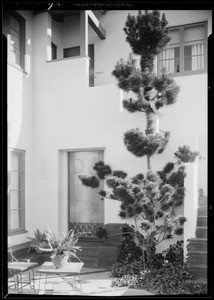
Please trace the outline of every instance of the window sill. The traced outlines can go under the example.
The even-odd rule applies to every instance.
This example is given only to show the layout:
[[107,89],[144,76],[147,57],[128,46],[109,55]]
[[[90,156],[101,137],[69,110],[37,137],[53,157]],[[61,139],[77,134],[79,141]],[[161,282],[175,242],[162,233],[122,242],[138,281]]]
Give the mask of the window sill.
[[82,55],[80,56],[76,56],[64,58],[55,59],[51,60],[47,60],[46,63],[50,63],[54,62],[63,61],[76,59],[83,58],[88,58],[90,61],[90,58],[86,55]]
[[15,65],[8,62],[8,64],[16,69],[21,72],[27,75],[28,73],[19,67]]
[[12,236],[22,234],[24,234],[28,232],[27,230],[19,230],[21,231],[12,232],[8,233],[8,236]]
[[[171,73],[169,74],[173,77],[182,77],[196,75],[205,74],[208,72],[205,70],[203,71],[193,71],[182,73]],[[159,72],[158,76],[162,75],[160,73]]]

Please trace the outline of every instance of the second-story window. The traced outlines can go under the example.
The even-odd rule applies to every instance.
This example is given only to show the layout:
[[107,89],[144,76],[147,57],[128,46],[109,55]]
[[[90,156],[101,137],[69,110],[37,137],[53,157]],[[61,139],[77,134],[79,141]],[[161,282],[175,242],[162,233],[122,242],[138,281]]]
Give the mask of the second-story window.
[[164,50],[158,57],[158,72],[164,66],[167,70],[167,71],[175,75],[184,75],[205,72],[206,68],[206,36],[207,38],[206,29],[206,23],[202,23],[198,24],[193,24],[169,29],[169,34],[171,38],[169,43]]
[[25,20],[21,15],[14,11],[15,12],[10,12],[9,16],[8,29],[9,38],[8,53],[8,61],[12,64],[19,67],[23,70],[24,70],[24,66],[25,48]]

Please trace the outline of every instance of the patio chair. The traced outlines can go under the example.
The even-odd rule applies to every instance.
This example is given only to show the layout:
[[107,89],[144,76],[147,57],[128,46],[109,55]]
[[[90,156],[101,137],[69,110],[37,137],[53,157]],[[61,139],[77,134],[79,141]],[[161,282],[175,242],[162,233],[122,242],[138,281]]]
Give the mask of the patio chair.
[[[9,243],[8,247],[8,251],[12,262],[8,262],[8,270],[10,270],[13,274],[13,281],[11,285],[9,286],[8,284],[8,289],[14,287],[14,288],[18,293],[22,293],[23,291],[23,287],[29,285],[31,289],[33,289],[36,294],[34,283],[35,278],[34,273],[34,268],[39,264],[35,262],[31,262],[27,259],[22,260],[18,261],[15,257],[12,252],[11,246]],[[23,280],[23,274],[26,272],[28,279],[29,280]]]

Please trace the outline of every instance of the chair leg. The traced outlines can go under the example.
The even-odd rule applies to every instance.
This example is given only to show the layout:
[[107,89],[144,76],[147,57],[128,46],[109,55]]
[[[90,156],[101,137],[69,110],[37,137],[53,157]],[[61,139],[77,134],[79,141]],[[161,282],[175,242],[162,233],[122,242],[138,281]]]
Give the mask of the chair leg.
[[22,293],[23,284],[22,279],[22,272],[20,272],[20,287],[21,285],[20,290],[21,295]]
[[79,277],[80,287],[81,293],[82,291],[82,286],[81,277],[79,273]]

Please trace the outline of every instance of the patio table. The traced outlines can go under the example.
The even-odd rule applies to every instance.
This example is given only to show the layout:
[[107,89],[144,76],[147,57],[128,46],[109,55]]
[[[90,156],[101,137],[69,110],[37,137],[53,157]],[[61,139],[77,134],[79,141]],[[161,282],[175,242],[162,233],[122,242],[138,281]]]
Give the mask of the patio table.
[[[39,279],[38,294],[40,290],[40,286],[41,276],[43,274],[45,275],[44,279],[45,279],[44,293],[46,290],[46,286],[48,278],[55,278],[59,277],[63,279],[66,283],[70,284],[70,281],[65,280],[66,277],[73,277],[75,290],[77,293],[76,276],[78,276],[80,285],[80,290],[82,290],[82,288],[80,272],[84,264],[83,262],[67,262],[66,267],[64,268],[58,268],[60,269],[55,268],[55,267],[52,262],[45,262],[44,264],[39,267],[35,272],[40,274]],[[53,277],[48,277],[48,275],[53,275]]]

